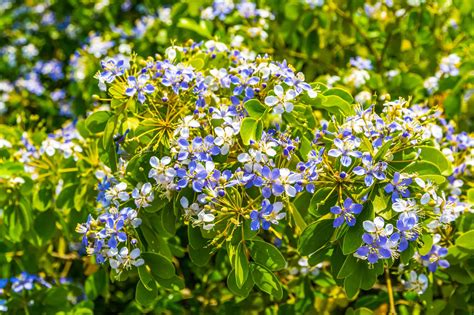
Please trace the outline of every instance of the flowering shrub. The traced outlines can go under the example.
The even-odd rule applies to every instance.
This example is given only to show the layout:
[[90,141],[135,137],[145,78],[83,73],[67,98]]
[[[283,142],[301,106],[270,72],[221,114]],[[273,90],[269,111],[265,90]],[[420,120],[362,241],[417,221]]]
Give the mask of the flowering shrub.
[[472,86],[472,69],[468,1],[455,1],[456,9],[443,2],[408,1],[403,4],[390,1],[338,3],[331,1],[218,1],[179,2],[158,8],[149,4],[88,2],[66,17],[72,6],[67,2],[20,6],[7,2],[0,5],[6,12],[0,19],[9,39],[1,42],[0,123],[0,262],[0,312],[17,313],[226,313],[253,312],[286,313],[406,314],[472,313],[472,275],[474,186],[472,181],[474,142],[469,110]]
[[[137,292],[156,292],[157,287],[182,287],[183,283],[172,264],[174,253],[158,244],[172,243],[176,232],[186,227],[189,257],[194,265],[205,266],[223,251],[227,257],[227,288],[236,296],[249,296],[254,286],[278,300],[283,299],[287,291],[277,276],[283,277],[293,256],[306,258],[311,267],[330,260],[329,273],[343,286],[348,297],[355,297],[359,291],[371,289],[384,271],[391,278],[391,269],[398,265],[396,274],[409,276],[407,289],[422,294],[427,290],[428,274],[449,268],[448,246],[456,232],[451,224],[473,211],[464,191],[465,176],[470,176],[472,139],[465,133],[457,134],[443,118],[440,110],[411,104],[403,99],[365,107],[352,107],[353,97],[343,90],[305,81],[304,77],[285,63],[274,62],[267,56],[251,58],[218,42],[211,41],[182,47],[171,46],[162,60],[131,58],[130,65],[112,80],[103,81],[104,71],[97,76],[110,97],[100,99],[110,104],[110,111],[97,111],[84,120],[85,127],[101,125],[96,139],[108,162],[99,188],[100,216],[77,226],[87,253],[94,256],[98,264],[108,262],[117,278],[134,271],[137,266],[140,279]],[[330,121],[316,119],[315,112],[331,117]]]

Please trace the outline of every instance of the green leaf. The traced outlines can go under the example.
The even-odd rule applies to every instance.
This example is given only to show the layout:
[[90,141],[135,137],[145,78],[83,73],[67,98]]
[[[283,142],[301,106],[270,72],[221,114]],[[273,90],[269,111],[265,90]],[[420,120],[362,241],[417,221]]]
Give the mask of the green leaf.
[[60,209],[68,208],[72,208],[74,205],[74,196],[76,191],[77,185],[75,184],[69,184],[64,187],[63,188],[56,199],[56,207]]
[[247,117],[242,120],[240,132],[241,137],[244,144],[248,145],[250,142],[250,140],[260,140],[263,129],[263,124],[262,122],[250,117]]
[[299,6],[297,3],[287,2],[284,8],[285,16],[288,20],[293,21],[297,20],[299,18],[300,14],[299,10]]
[[470,204],[474,204],[474,188],[471,188],[467,190],[467,197],[468,201]]
[[156,280],[160,287],[171,290],[178,291],[179,291],[185,288],[184,280],[176,275],[174,275],[174,276],[168,279],[159,278],[157,279]]
[[151,206],[143,208],[144,211],[150,213],[154,213],[170,205],[170,204],[166,198],[162,198],[159,196],[155,196],[154,200],[153,201],[150,205]]
[[204,247],[208,241],[203,237],[200,228],[196,227],[193,227],[191,223],[188,226],[188,236],[189,244],[192,248],[197,249]]
[[441,173],[438,167],[433,163],[426,161],[414,161],[404,168],[401,172],[405,173],[423,175],[441,175]]
[[45,211],[50,207],[52,198],[52,192],[48,187],[44,186],[43,186],[41,187],[40,187],[37,193],[33,195],[33,207],[38,210],[41,211]]
[[457,238],[455,242],[456,246],[469,250],[474,250],[474,229],[463,234]]
[[207,28],[205,23],[202,20],[199,24],[195,21],[191,19],[187,18],[181,18],[178,23],[176,27],[186,29],[194,32],[205,38],[210,39],[212,38],[212,35]]
[[350,104],[354,103],[354,99],[351,94],[347,91],[343,89],[339,88],[330,88],[332,89],[328,89],[321,94],[326,95],[324,96],[334,95],[338,96]]
[[347,296],[350,300],[354,298],[358,293],[359,291],[361,278],[359,277],[361,276],[356,273],[355,273],[350,276],[344,279],[344,288]]
[[313,253],[309,256],[308,261],[309,265],[314,266],[322,262],[327,259],[328,252],[330,251],[329,247],[324,247],[322,248],[316,252]]
[[250,99],[244,103],[244,107],[247,111],[250,117],[254,118],[258,120],[262,118],[266,111],[266,108],[259,100],[255,99]]
[[54,234],[56,230],[56,219],[55,212],[51,209],[36,216],[34,223],[34,228],[40,238],[44,241],[49,240]]
[[107,111],[97,111],[92,114],[86,118],[85,123],[86,127],[90,132],[94,133],[98,133],[103,131],[111,114]]
[[103,139],[102,143],[104,149],[108,149],[111,144],[113,141],[114,134],[117,122],[117,118],[115,116],[111,116],[108,120],[104,130]]
[[283,297],[283,293],[281,285],[277,277],[269,270],[265,267],[256,263],[250,263],[250,268],[252,275],[254,281],[258,288],[263,291],[267,293],[273,297],[279,300]]
[[166,232],[168,237],[169,236],[174,236],[176,232],[176,217],[174,213],[174,210],[171,204],[168,204],[159,214],[162,224],[163,228]]
[[322,101],[321,105],[325,108],[338,108],[346,115],[350,115],[354,113],[354,111],[353,106],[344,99],[339,96],[335,95],[329,95],[322,99]]
[[154,287],[150,290],[147,289],[141,281],[138,281],[136,288],[135,294],[135,298],[138,303],[144,306],[147,306],[152,304],[156,298],[158,294],[157,293],[157,289],[155,284],[154,283]]
[[357,267],[357,259],[352,255],[348,255],[345,260],[337,276],[337,278],[342,279],[347,277],[351,275],[356,271]]
[[101,269],[99,269],[99,270],[87,278],[85,282],[85,292],[88,298],[92,300],[96,299],[99,295],[103,294],[106,287],[107,280],[107,276],[105,270]]
[[324,187],[317,190],[313,195],[310,202],[308,211],[312,214],[316,216],[322,216],[330,212],[330,207],[335,205],[338,197],[337,190],[331,187]]
[[190,59],[189,64],[196,70],[200,70],[204,67],[205,63],[203,59],[199,58],[195,58],[191,60]]
[[227,278],[227,286],[231,292],[235,294],[243,297],[247,297],[252,289],[254,285],[254,281],[252,276],[247,277],[247,279],[244,284],[240,287],[238,287],[236,281],[235,270],[232,270],[229,274]]
[[303,136],[301,140],[301,143],[299,151],[303,160],[305,161],[308,159],[308,155],[309,153],[312,149],[312,144],[310,140],[305,136]]
[[154,283],[155,281],[151,274],[147,269],[146,266],[142,265],[142,266],[137,267],[140,280],[145,288],[148,290],[153,290],[154,286],[155,288],[156,286]]
[[415,246],[412,244],[410,244],[408,248],[402,252],[400,254],[400,260],[403,264],[407,265],[412,258],[413,258],[415,251]]
[[422,179],[425,181],[429,180],[434,183],[438,185],[441,185],[445,183],[447,178],[441,175],[421,175],[418,177]]
[[145,261],[145,265],[147,269],[155,279],[160,278],[167,279],[172,278],[175,274],[175,268],[171,261],[159,254],[151,252],[142,252],[142,257]]
[[58,307],[69,304],[68,303],[68,290],[64,287],[54,287],[49,289],[44,297],[44,300],[42,300],[42,304],[44,305],[48,305]]
[[442,175],[448,176],[452,174],[452,165],[451,163],[442,152],[437,149],[433,147],[421,146],[414,149],[421,151],[420,152],[420,159],[425,160],[432,163],[437,166],[440,171]]
[[252,259],[256,262],[274,271],[280,270],[286,267],[286,260],[278,249],[273,245],[261,240],[255,240],[250,242],[249,249]]
[[189,255],[192,262],[198,266],[204,267],[208,264],[212,256],[211,253],[212,250],[211,247],[206,247],[198,248],[194,249],[193,247],[189,246],[188,247]]
[[443,104],[445,110],[448,117],[452,117],[459,113],[461,106],[462,101],[462,97],[460,93],[450,93],[444,100]]
[[330,240],[332,235],[334,231],[333,225],[333,220],[329,219],[325,219],[314,222],[308,226],[303,232],[298,242],[298,249],[301,255],[305,256],[317,251],[321,248]]
[[235,258],[234,267],[236,279],[236,283],[239,288],[241,288],[247,279],[249,274],[249,264],[245,251],[245,244],[242,240],[238,245]]

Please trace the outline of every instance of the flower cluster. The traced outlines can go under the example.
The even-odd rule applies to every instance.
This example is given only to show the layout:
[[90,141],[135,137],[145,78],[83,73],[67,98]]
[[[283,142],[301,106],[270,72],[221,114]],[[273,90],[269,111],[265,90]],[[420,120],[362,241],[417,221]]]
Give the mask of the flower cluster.
[[102,264],[106,261],[109,261],[111,267],[119,273],[123,270],[129,269],[133,266],[137,267],[143,264],[144,260],[140,256],[140,250],[137,246],[137,235],[135,229],[141,225],[142,221],[138,216],[138,210],[152,206],[154,199],[154,194],[150,183],[140,183],[133,189],[131,193],[127,190],[128,186],[124,181],[120,182],[111,175],[106,175],[106,172],[100,171],[95,174],[100,181],[98,185],[98,195],[97,200],[101,206],[100,210],[101,214],[96,219],[90,214],[86,223],[78,224],[76,231],[83,235],[82,240],[82,244],[86,249],[87,255],[95,255],[97,263]]
[[[170,47],[164,60],[147,59],[146,66],[140,69],[132,57],[131,64],[111,82],[102,81],[110,93],[120,90],[116,87],[128,77],[128,87],[122,89],[124,98],[138,99],[137,115],[146,122],[163,128],[130,130],[131,139],[125,138],[122,157],[126,159],[128,145],[133,148],[135,139],[154,131],[155,135],[137,145],[157,151],[148,161],[148,177],[154,181],[135,188],[132,195],[138,208],[151,204],[155,193],[171,201],[180,195],[184,221],[216,234],[215,244],[225,240],[222,236],[243,224],[249,224],[250,230],[279,235],[278,230],[288,222],[304,229],[301,216],[291,200],[305,194],[315,195],[322,189],[329,189],[329,197],[334,196],[337,201],[329,207],[329,214],[334,218],[333,227],[342,230],[363,226],[361,245],[353,255],[374,265],[382,260],[395,259],[409,248],[424,261],[429,261],[428,267],[431,272],[438,266],[447,267],[444,248],[436,244],[426,256],[417,253],[420,236],[444,229],[460,215],[471,210],[470,205],[458,193],[464,182],[458,178],[466,174],[465,158],[457,152],[472,152],[473,140],[468,134],[454,134],[454,128],[443,120],[439,111],[410,103],[402,99],[386,102],[379,108],[373,105],[355,108],[353,114],[317,125],[299,127],[291,124],[300,118],[305,106],[317,103],[323,90],[316,89],[308,83],[286,63],[273,62],[268,56],[258,56],[254,59],[221,43],[209,41]],[[106,178],[100,188],[101,203],[114,210],[130,202],[126,184]],[[109,258],[113,267],[122,263],[117,244],[127,242],[125,233],[117,237],[110,224],[109,233],[91,247],[90,253]],[[445,189],[443,174],[452,171],[450,161],[421,172],[409,166],[434,153],[437,159],[445,159],[443,153],[449,151],[448,158],[455,161],[462,156],[451,177],[451,192]],[[372,67],[369,61],[359,58],[350,61],[359,72]],[[375,210],[375,219],[358,222],[358,216]],[[374,210],[374,198],[388,200],[384,206]],[[142,83],[132,86],[130,78],[141,77]],[[167,108],[166,117],[162,117],[161,108]],[[109,238],[114,241],[103,248]],[[89,229],[85,228],[80,231],[87,235]],[[107,219],[99,217],[105,225]],[[162,144],[166,149],[157,149]]]

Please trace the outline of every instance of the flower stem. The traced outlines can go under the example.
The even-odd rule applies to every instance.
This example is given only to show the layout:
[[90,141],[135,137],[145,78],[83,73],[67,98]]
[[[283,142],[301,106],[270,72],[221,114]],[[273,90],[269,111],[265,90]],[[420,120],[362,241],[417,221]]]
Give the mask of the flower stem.
[[396,315],[396,311],[395,306],[393,292],[392,284],[390,276],[389,268],[387,266],[385,269],[386,281],[389,298],[390,308],[388,315]]

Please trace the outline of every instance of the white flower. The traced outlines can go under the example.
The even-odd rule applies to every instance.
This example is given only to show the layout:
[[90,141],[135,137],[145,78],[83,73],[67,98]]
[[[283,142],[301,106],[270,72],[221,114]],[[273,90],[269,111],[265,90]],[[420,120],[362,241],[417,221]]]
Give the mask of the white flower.
[[8,141],[4,139],[0,139],[0,148],[12,148],[12,144]]
[[366,83],[366,81],[370,79],[370,75],[369,74],[366,70],[362,70],[354,68],[353,67],[350,74],[344,80],[345,83],[351,84],[358,88]]
[[392,208],[395,211],[401,213],[399,212],[407,213],[412,212],[417,210],[416,203],[413,199],[404,199],[399,198],[397,201],[393,203]]
[[424,81],[423,86],[428,92],[430,94],[431,94],[437,90],[438,90],[438,83],[439,79],[435,76],[431,76],[433,77],[429,77]]
[[415,271],[411,271],[410,274],[409,279],[406,283],[404,280],[404,283],[406,288],[415,292],[418,294],[423,294],[426,290],[428,286],[428,278],[423,274],[418,275]]
[[180,134],[180,136],[184,138],[189,138],[190,128],[200,128],[200,124],[197,120],[196,121],[192,115],[187,115],[189,116],[184,117],[180,125],[176,129],[174,135]]
[[435,201],[437,199],[436,188],[437,188],[435,184],[434,184],[429,180],[426,181],[426,183],[420,178],[415,178],[415,182],[422,188],[425,193],[423,195],[420,201],[422,205],[424,205],[428,203],[431,199],[432,197]]
[[151,206],[150,205],[150,204],[154,199],[154,195],[152,190],[152,186],[150,183],[140,184],[132,191],[132,196],[135,200],[135,203],[138,208]]
[[115,185],[109,189],[105,192],[105,199],[109,201],[113,201],[117,206],[119,205],[119,201],[125,202],[129,199],[129,195],[125,190],[127,189],[127,185],[124,181],[120,183]]
[[286,213],[281,211],[283,208],[283,203],[281,202],[276,202],[272,205],[273,207],[272,211],[270,214],[266,215],[264,215],[265,220],[266,220],[272,223],[273,224],[278,224],[280,220],[286,217]]
[[392,234],[393,232],[393,226],[392,224],[388,224],[384,227],[385,223],[383,218],[381,217],[377,217],[372,221],[367,220],[363,222],[363,226],[365,231],[371,233],[373,233],[380,236],[388,236]]
[[218,146],[220,146],[221,154],[226,156],[229,152],[230,147],[233,143],[234,132],[233,128],[229,127],[221,128],[223,127],[216,127],[214,130],[217,137],[214,139],[214,143]]
[[150,178],[154,178],[158,184],[166,184],[172,181],[172,180],[176,174],[176,172],[172,167],[168,166],[171,162],[171,158],[167,156],[163,157],[161,160],[154,156],[150,157],[150,164],[152,167],[149,172],[148,177]]
[[275,96],[270,95],[265,98],[265,104],[271,107],[275,107],[273,109],[276,114],[281,114],[286,111],[287,112],[291,112],[294,106],[292,102],[289,101],[293,100],[296,96],[296,92],[292,88],[285,92],[281,85],[275,85],[274,90]]

